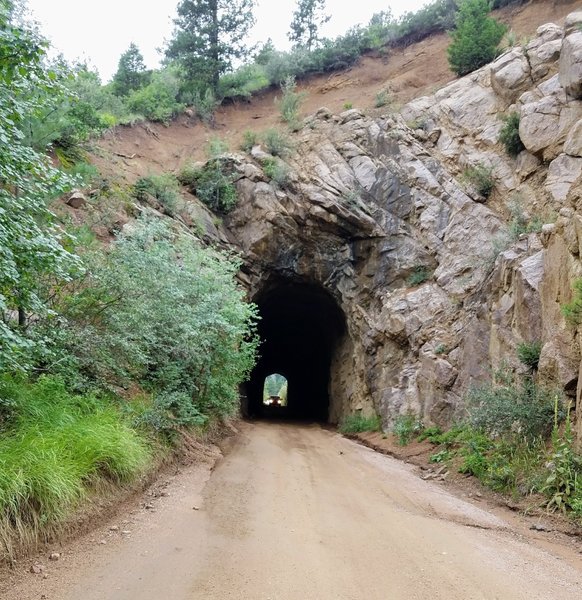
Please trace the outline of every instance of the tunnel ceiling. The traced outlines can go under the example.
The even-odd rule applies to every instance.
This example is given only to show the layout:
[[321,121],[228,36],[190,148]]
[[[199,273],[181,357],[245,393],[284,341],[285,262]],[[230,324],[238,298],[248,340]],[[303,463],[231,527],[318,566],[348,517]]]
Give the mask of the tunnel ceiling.
[[[261,316],[259,332],[262,341],[259,360],[252,374],[248,387],[248,410],[250,417],[274,416],[283,418],[328,421],[330,368],[333,354],[338,342],[345,333],[345,318],[333,297],[321,287],[306,283],[282,281],[271,284],[255,297]],[[280,373],[288,379],[288,406],[275,415],[262,405],[264,378],[273,373]]]

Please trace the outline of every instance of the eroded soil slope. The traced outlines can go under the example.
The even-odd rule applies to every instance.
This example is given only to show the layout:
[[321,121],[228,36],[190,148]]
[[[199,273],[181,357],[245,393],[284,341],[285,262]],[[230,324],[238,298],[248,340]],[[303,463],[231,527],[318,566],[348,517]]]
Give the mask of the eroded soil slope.
[[[224,106],[217,111],[215,127],[209,128],[194,117],[182,115],[169,125],[145,124],[129,127],[121,127],[110,133],[99,144],[102,154],[94,160],[104,173],[113,175],[124,174],[131,180],[143,175],[176,170],[187,160],[204,160],[206,143],[215,135],[228,142],[231,150],[237,150],[245,130],[260,132],[270,127],[280,125],[279,113],[274,101],[281,94],[276,88],[254,97],[251,102]],[[297,88],[308,93],[301,111],[307,116],[324,105],[337,115],[348,102],[356,108],[382,112],[397,110],[403,104],[417,97],[433,92],[455,78],[448,67],[446,52],[449,41],[448,35],[441,34],[405,48],[391,50],[386,53],[376,53],[363,57],[358,64],[346,71],[314,77],[302,82]],[[496,13],[497,18],[509,24],[519,40],[531,35],[539,25],[549,22],[561,23],[566,15],[581,4],[576,0],[537,0],[520,7],[509,7]],[[376,95],[380,90],[388,90],[392,99],[391,105],[374,110]]]

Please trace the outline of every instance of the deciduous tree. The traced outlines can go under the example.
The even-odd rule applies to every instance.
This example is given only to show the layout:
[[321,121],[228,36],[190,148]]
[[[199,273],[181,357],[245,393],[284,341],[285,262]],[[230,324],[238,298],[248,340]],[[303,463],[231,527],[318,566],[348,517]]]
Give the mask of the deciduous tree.
[[0,161],[0,370],[25,368],[35,346],[42,345],[42,340],[34,340],[27,331],[31,314],[36,318],[47,311],[41,292],[42,282],[66,280],[76,265],[75,258],[62,247],[58,229],[50,223],[54,220],[46,205],[49,199],[65,191],[71,183],[70,179],[52,166],[46,156],[29,146],[23,129],[30,120],[52,102],[59,106],[65,93],[56,73],[45,68],[44,61],[46,42],[34,31],[14,22],[13,4],[7,0],[0,0]]

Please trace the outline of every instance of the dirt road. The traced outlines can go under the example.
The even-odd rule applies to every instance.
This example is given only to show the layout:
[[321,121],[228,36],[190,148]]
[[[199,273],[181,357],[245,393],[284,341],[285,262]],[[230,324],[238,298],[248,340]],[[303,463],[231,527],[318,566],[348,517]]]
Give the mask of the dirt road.
[[580,599],[582,595],[582,561],[561,559],[515,534],[504,520],[448,493],[439,484],[422,481],[409,466],[376,453],[318,427],[260,423],[245,426],[237,444],[215,470],[195,468],[178,476],[152,510],[133,515],[126,533],[107,527],[106,544],[94,543],[89,560],[85,553],[65,548],[57,569],[44,580],[31,575],[2,598],[62,600],[318,600],[481,599],[520,600]]

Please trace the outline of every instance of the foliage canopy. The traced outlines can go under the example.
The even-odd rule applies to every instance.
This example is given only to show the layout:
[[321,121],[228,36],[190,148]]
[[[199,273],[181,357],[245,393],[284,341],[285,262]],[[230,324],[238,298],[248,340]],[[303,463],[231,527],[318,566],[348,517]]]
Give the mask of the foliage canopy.
[[507,27],[489,16],[491,5],[490,0],[462,0],[455,21],[455,28],[451,35],[452,41],[448,48],[448,57],[451,68],[458,76],[463,76],[479,68],[492,61],[496,56],[498,46],[506,31]]
[[253,13],[255,0],[181,0],[178,5],[173,36],[166,47],[166,58],[178,62],[183,71],[186,82],[191,91],[203,91],[209,86],[216,95],[218,91],[220,76],[232,69],[234,60],[246,57],[252,50],[243,43],[255,21]]
[[3,368],[22,369],[29,366],[27,358],[36,346],[43,346],[43,340],[33,339],[28,330],[31,319],[48,311],[40,286],[45,281],[67,281],[78,266],[77,260],[62,246],[62,232],[55,226],[53,216],[46,206],[47,200],[62,193],[71,187],[72,180],[52,166],[46,156],[31,146],[25,132],[27,124],[39,114],[43,114],[49,104],[58,105],[67,94],[55,71],[47,69],[44,63],[46,44],[35,32],[12,22],[12,4],[4,0],[0,3],[0,131],[0,364]]
[[295,47],[302,47],[310,51],[317,45],[320,40],[319,35],[319,28],[331,19],[331,15],[325,15],[325,0],[298,0],[293,16],[288,37]]

